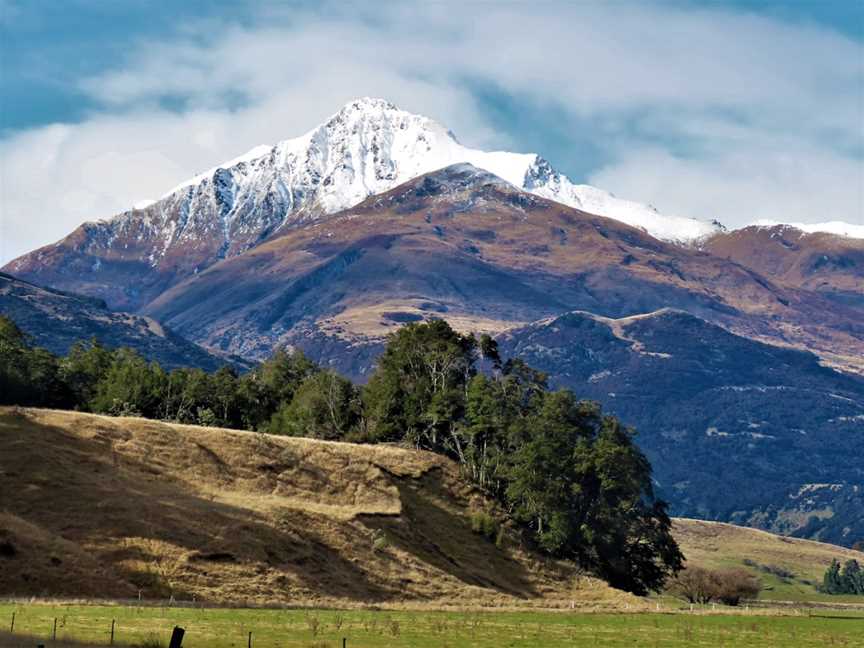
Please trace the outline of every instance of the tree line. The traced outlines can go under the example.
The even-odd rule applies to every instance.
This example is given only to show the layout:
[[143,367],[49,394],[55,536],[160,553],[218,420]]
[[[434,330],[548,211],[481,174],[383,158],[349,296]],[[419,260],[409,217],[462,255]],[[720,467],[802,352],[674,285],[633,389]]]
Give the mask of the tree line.
[[270,358],[241,376],[228,366],[210,374],[199,369],[166,370],[129,349],[106,349],[94,341],[76,344],[63,358],[29,345],[25,335],[7,318],[0,317],[0,403],[81,410],[112,415],[127,415],[280,434],[366,443],[395,442],[443,454],[458,462],[469,479],[503,506],[529,542],[548,556],[572,560],[619,588],[639,594],[660,590],[667,579],[681,569],[683,557],[672,536],[666,506],[653,492],[650,463],[634,443],[634,432],[594,403],[580,400],[569,390],[550,391],[546,376],[517,358],[503,359],[493,338],[459,334],[442,320],[408,324],[392,334],[367,385],[359,386],[330,370],[319,367],[298,351],[277,350]]

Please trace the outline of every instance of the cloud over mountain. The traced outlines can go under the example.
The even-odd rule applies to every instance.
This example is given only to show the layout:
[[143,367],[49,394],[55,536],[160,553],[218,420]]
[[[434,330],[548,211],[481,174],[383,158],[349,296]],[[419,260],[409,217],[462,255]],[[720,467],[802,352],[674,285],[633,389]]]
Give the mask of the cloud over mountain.
[[[355,96],[379,95],[450,125],[469,146],[539,152],[575,179],[588,181],[630,199],[654,203],[659,209],[699,218],[717,218],[734,227],[759,218],[808,222],[864,219],[861,174],[860,92],[864,70],[862,44],[825,28],[718,9],[705,10],[640,3],[625,6],[553,4],[539,6],[456,7],[447,5],[383,6],[350,13],[333,4],[317,10],[265,11],[243,25],[206,21],[185,25],[178,38],[137,42],[115,66],[89,77],[70,79],[98,108],[79,122],[8,133],[2,140],[1,261],[55,239],[84,220],[110,216],[145,198],[158,197],[177,182],[263,142],[273,142],[303,131]],[[531,140],[547,132],[550,149]]]

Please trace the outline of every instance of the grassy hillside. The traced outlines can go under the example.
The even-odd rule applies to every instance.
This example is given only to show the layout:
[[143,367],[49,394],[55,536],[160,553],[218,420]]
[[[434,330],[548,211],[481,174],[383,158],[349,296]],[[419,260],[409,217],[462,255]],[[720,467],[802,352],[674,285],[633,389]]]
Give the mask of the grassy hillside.
[[816,592],[815,585],[821,583],[824,572],[834,558],[843,561],[854,558],[864,565],[864,553],[829,544],[781,536],[754,529],[722,523],[679,518],[674,520],[674,534],[687,559],[687,564],[716,569],[738,567],[745,568],[761,578],[765,588],[760,598],[772,600],[801,601],[864,602],[864,597],[827,595]]
[[600,606],[637,601],[590,578],[577,578],[572,568],[525,553],[506,529],[498,542],[472,531],[472,517],[482,510],[496,515],[486,500],[460,479],[455,465],[440,456],[393,447],[343,444],[58,411],[0,408],[0,561],[0,595],[42,595],[119,598],[143,596],[242,603],[341,605],[403,603],[421,605],[518,605],[569,606],[571,601]]
[[[344,444],[50,410],[0,408],[0,595],[114,598],[175,598],[224,603],[331,605],[399,605],[411,607],[516,606],[617,608],[646,606],[644,602],[521,549],[514,533],[505,528],[498,542],[472,531],[473,518],[481,511],[503,518],[477,491],[460,479],[456,465],[441,456],[394,447]],[[833,557],[864,559],[863,554],[821,543],[791,539],[725,524],[678,519],[674,530],[689,563],[711,567],[741,566],[746,559],[769,587],[766,598],[793,600],[820,598],[808,581],[818,582]],[[792,575],[784,579],[776,574],[778,567]]]

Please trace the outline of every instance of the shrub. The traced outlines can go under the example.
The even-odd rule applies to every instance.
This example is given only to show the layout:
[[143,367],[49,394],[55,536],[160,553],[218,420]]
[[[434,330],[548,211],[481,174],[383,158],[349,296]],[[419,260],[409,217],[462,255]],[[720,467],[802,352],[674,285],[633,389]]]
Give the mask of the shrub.
[[751,599],[757,597],[762,588],[761,581],[755,576],[743,569],[731,569],[715,573],[717,587],[714,597],[726,605],[737,606],[742,599]]
[[164,648],[164,644],[156,635],[151,634],[146,638],[139,644],[138,643],[138,648]]
[[677,574],[671,581],[669,591],[674,595],[691,603],[705,604],[712,600],[717,590],[717,581],[715,572],[699,567],[688,567]]
[[478,534],[491,541],[495,541],[499,531],[499,526],[497,520],[491,515],[483,510],[470,515],[471,528],[474,533]]
[[378,529],[373,533],[372,540],[372,545],[373,553],[377,553],[384,550],[390,546],[390,542],[384,532]]
[[741,569],[722,570],[718,571],[697,567],[690,567],[678,573],[672,581],[669,590],[672,594],[691,603],[706,604],[715,600],[731,606],[738,605],[742,599],[755,598],[762,589],[761,581],[745,570]]

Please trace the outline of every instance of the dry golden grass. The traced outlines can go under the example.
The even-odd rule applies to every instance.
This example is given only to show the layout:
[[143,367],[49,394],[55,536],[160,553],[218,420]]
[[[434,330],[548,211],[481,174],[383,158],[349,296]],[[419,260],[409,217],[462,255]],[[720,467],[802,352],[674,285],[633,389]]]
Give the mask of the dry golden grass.
[[345,444],[50,410],[0,408],[0,539],[14,546],[14,556],[0,556],[0,595],[117,598],[175,598],[220,603],[268,605],[466,607],[570,607],[571,603],[596,609],[641,605],[635,598],[577,574],[573,567],[540,559],[521,548],[512,533],[501,548],[471,531],[470,514],[479,509],[495,509],[460,478],[456,465],[441,456],[394,447]]

